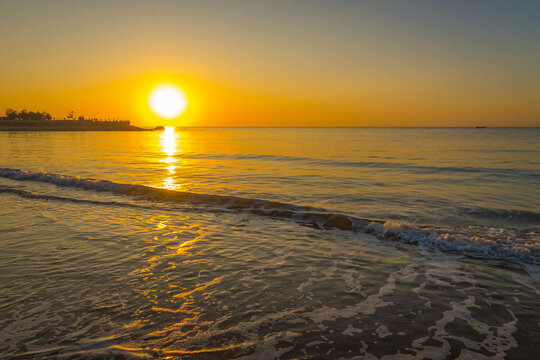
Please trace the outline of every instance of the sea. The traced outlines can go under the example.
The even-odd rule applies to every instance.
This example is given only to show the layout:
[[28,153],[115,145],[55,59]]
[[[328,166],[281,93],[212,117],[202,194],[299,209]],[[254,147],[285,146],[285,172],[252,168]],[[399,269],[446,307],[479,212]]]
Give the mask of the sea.
[[0,132],[0,359],[508,359],[540,359],[540,128],[167,128],[163,131],[119,132]]

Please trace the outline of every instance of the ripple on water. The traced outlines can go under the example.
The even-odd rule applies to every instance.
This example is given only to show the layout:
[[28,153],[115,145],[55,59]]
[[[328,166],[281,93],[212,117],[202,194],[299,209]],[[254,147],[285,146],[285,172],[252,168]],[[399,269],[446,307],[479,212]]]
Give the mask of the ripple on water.
[[538,336],[538,285],[519,264],[509,265],[499,261],[482,261],[425,247],[381,241],[371,235],[333,230],[323,231],[280,220],[238,213],[189,212],[84,203],[39,202],[9,194],[13,211],[2,215],[12,225],[3,243],[4,258],[0,264],[1,297],[0,310],[0,354],[10,357],[77,356],[87,357],[109,354],[146,358],[170,356],[174,358],[296,358],[321,356],[350,358],[354,356],[383,357],[401,353],[403,358],[482,356],[501,358],[538,350],[534,336]]

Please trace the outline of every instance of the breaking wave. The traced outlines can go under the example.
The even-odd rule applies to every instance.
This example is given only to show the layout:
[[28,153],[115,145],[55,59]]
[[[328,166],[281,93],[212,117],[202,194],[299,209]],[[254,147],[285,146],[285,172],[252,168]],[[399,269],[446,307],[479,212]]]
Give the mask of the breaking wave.
[[[131,196],[136,198],[150,201],[178,203],[211,207],[218,210],[246,212],[262,216],[292,220],[297,223],[320,229],[337,229],[347,231],[360,231],[374,235],[380,239],[388,239],[411,243],[416,243],[443,250],[456,251],[468,256],[540,264],[540,234],[537,229],[522,230],[481,226],[449,227],[420,226],[389,221],[361,218],[338,213],[329,212],[322,209],[279,202],[233,196],[203,194],[170,190],[142,185],[121,183],[104,180],[66,176],[41,172],[34,172],[0,167],[0,177],[21,181],[33,181],[54,184],[60,186]],[[52,195],[44,195],[17,189],[2,187],[0,193],[7,192],[24,197],[57,201],[82,202],[103,205],[117,205],[146,208],[137,205],[111,201],[84,200]],[[540,215],[535,213],[510,210],[507,214],[537,219]],[[500,214],[500,210],[472,209],[473,213],[477,211],[491,215]]]

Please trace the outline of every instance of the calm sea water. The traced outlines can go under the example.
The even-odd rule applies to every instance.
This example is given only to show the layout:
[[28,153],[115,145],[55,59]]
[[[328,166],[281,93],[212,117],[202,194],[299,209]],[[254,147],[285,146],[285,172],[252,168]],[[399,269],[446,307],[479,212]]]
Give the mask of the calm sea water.
[[349,128],[167,129],[163,132],[0,132],[0,358],[217,358],[470,359],[496,358],[527,359],[540,357],[540,261],[540,128],[428,128]]

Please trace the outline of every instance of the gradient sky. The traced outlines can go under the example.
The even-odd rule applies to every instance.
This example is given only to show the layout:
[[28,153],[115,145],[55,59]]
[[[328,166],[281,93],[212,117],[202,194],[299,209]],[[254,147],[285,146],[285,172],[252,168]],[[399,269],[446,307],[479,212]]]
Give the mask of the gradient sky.
[[[128,119],[137,125],[237,126],[540,126],[540,1],[534,1],[306,1],[79,1],[75,0],[57,1],[0,0],[0,109],[8,108],[49,111],[53,116],[63,117],[70,109],[81,115]],[[177,120],[160,120],[147,109],[146,97],[152,87],[162,82],[175,83],[186,91],[190,102],[187,112]]]

